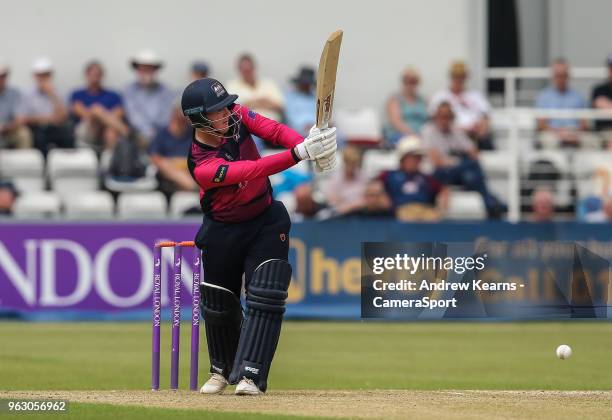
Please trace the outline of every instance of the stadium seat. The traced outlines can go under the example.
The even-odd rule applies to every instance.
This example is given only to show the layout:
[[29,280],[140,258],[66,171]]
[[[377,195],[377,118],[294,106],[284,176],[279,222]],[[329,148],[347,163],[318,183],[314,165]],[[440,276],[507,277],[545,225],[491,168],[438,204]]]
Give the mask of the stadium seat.
[[398,159],[396,154],[394,151],[380,150],[368,150],[364,152],[362,166],[363,174],[369,179],[375,178],[383,171],[396,169],[398,165]]
[[19,196],[16,201],[14,206],[13,213],[16,218],[24,219],[56,218],[60,216],[61,208],[61,200],[58,194],[51,192],[42,192],[34,191],[32,192],[27,192]]
[[601,168],[612,169],[612,152],[604,151],[578,151],[573,155],[572,172],[577,178],[591,177],[597,169]]
[[122,179],[113,177],[109,175],[104,175],[104,187],[109,190],[115,192],[146,192],[151,191],[157,188],[159,184],[156,175],[158,170],[152,165],[147,166],[145,176],[140,178],[132,179]]
[[[569,156],[566,152],[559,150],[538,150],[525,154],[522,160],[522,189],[525,191],[532,191],[539,187],[552,187],[554,191],[556,206],[567,206],[572,205],[573,201],[572,192],[573,186],[573,182],[570,178],[571,171],[569,161]],[[530,204],[532,197],[524,196],[520,198],[523,204]],[[550,164],[554,166],[557,174],[549,174],[551,169]],[[559,176],[557,180],[551,179],[555,176]],[[548,179],[545,178],[549,175],[553,175]]]
[[164,196],[161,192],[156,191],[152,192],[124,192],[119,196],[117,204],[117,213],[119,218],[126,219],[159,219],[167,217],[167,202]]
[[486,210],[481,196],[477,192],[469,191],[457,191],[451,190],[449,197],[449,206],[446,218],[452,220],[482,220],[486,218]]
[[19,149],[15,150],[0,150],[0,178],[11,179],[18,191],[24,192],[35,191],[41,191],[45,189],[44,166],[44,159],[42,153],[36,149]]
[[104,191],[94,191],[90,192],[82,192],[78,194],[72,194],[64,197],[65,214],[68,219],[87,219],[91,220],[100,219],[111,219],[114,215],[114,203],[111,193]]
[[484,172],[488,179],[493,178],[503,178],[507,179],[509,175],[511,161],[510,161],[508,152],[502,151],[483,151],[479,153],[479,161]]
[[69,195],[76,191],[91,191],[99,189],[98,166],[98,161],[95,153],[92,149],[84,148],[78,149],[54,149],[49,152],[47,163],[47,171],[50,181],[51,188],[55,191],[63,195]]
[[171,198],[170,203],[170,215],[175,218],[181,218],[186,211],[194,207],[200,207],[200,197],[198,192],[192,192],[180,191],[174,193]]
[[347,142],[365,145],[371,145],[376,146],[380,144],[382,140],[382,126],[379,115],[375,109],[371,108],[360,108],[358,109],[338,109],[335,113],[334,122],[338,130],[339,135],[346,139]]

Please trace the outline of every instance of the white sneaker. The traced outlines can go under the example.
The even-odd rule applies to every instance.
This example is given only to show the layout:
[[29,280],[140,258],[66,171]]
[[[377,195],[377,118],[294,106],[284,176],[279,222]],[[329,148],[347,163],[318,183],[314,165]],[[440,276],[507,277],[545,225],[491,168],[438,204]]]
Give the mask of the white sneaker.
[[245,377],[243,378],[236,387],[235,391],[235,395],[259,395],[263,393],[252,380]]
[[201,387],[200,392],[204,394],[221,394],[228,385],[226,378],[221,375],[216,373],[212,373],[210,379]]

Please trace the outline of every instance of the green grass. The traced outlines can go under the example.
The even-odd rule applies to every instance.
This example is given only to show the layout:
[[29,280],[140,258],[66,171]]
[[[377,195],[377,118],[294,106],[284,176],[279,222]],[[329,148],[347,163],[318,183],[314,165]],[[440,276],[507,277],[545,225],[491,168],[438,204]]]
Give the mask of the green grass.
[[[269,382],[271,389],[515,389],[612,390],[612,377],[609,373],[609,355],[612,348],[612,323],[334,323],[288,322],[283,325],[283,333]],[[151,338],[150,325],[143,323],[0,323],[0,390],[148,389],[150,382],[150,360]],[[180,387],[188,388],[189,328],[182,328]],[[164,325],[162,340],[162,387],[169,387],[169,327]],[[571,345],[575,354],[564,362],[554,356],[556,346],[563,343]],[[209,364],[203,344],[200,360],[202,379]]]
[[[612,323],[348,323],[288,322],[283,325],[283,332],[269,382],[270,389],[402,389],[429,390],[444,389],[573,390],[612,390],[609,355],[612,348]],[[1,322],[0,327],[0,390],[77,390],[148,389],[150,385],[151,330],[148,323],[31,323]],[[90,419],[115,416],[119,418],[187,418],[189,411],[79,404],[72,404],[74,418]],[[180,388],[188,388],[189,328],[183,327],[182,333]],[[164,324],[162,340],[162,387],[167,388],[169,383],[169,325]],[[570,360],[559,361],[554,354],[556,346],[563,343],[571,345],[574,353]],[[234,414],[198,411],[202,418],[235,418]],[[205,377],[209,362],[202,344],[200,379]],[[274,417],[262,415],[261,419]]]

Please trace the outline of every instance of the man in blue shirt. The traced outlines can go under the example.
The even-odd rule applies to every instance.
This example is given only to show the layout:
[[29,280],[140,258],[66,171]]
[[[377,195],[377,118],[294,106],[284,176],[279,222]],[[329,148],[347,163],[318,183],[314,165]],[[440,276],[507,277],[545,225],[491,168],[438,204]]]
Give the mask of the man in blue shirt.
[[[548,87],[541,91],[537,97],[535,105],[537,109],[563,109],[574,110],[586,108],[587,104],[581,94],[569,86],[569,67],[567,62],[563,59],[556,59],[552,65],[552,84]],[[580,121],[576,119],[568,119],[551,118],[549,119],[538,119],[538,129],[544,134],[540,140],[548,145],[556,140],[562,146],[575,147],[579,145],[579,134],[588,128],[586,121]]]
[[102,83],[104,72],[102,65],[96,61],[91,61],[85,67],[85,76],[86,84],[85,88],[75,90],[70,97],[70,110],[77,123],[75,130],[75,136],[78,143],[96,146],[102,145],[106,148],[112,148],[120,136],[127,136],[129,127],[123,122],[124,114],[122,100],[119,94],[103,87]]
[[141,141],[148,144],[155,135],[157,131],[167,126],[169,121],[175,95],[173,91],[157,80],[158,71],[163,67],[163,62],[153,51],[143,50],[131,60],[131,64],[137,76],[137,80],[127,86],[124,92],[125,107],[128,121],[132,128],[135,129]]
[[196,190],[196,184],[189,173],[187,166],[187,155],[192,144],[193,130],[182,113],[182,110],[177,106],[173,106],[170,121],[167,127],[163,128],[156,133],[149,146],[149,152],[152,163],[157,167],[160,184],[160,189],[165,193],[170,194],[179,190],[189,191]]
[[316,116],[316,98],[313,91],[316,83],[314,70],[307,67],[302,67],[298,75],[291,80],[294,85],[294,88],[285,92],[285,114],[287,125],[297,131],[304,136],[308,135],[310,128],[315,124]]
[[383,173],[381,177],[382,182],[396,212],[396,217],[403,221],[433,221],[442,218],[448,206],[448,189],[434,178],[421,172],[420,167],[424,153],[421,140],[415,136],[407,136],[400,140],[397,147],[397,153],[400,160],[399,169]]

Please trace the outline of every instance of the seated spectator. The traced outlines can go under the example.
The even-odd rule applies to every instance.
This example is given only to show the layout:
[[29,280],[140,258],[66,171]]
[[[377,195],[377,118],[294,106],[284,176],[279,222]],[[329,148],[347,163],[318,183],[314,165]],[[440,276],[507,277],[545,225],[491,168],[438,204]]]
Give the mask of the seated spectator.
[[76,120],[75,135],[77,143],[97,147],[102,146],[108,149],[113,148],[119,136],[128,136],[128,126],[123,122],[124,114],[122,100],[118,93],[103,87],[102,83],[104,72],[102,65],[96,61],[91,61],[85,67],[85,74],[86,86],[73,92],[70,98],[70,109]]
[[8,181],[4,181],[0,180],[0,216],[4,216],[11,215],[13,211],[13,207],[17,196],[17,192],[13,184]]
[[18,124],[27,124],[32,131],[34,146],[46,155],[51,146],[63,148],[69,148],[74,146],[74,140],[71,134],[68,123],[68,114],[64,103],[53,84],[53,66],[49,58],[39,58],[34,63],[32,69],[36,86],[30,93],[26,95],[18,112]]
[[435,169],[433,176],[444,185],[462,185],[468,190],[480,192],[490,218],[499,218],[505,207],[487,190],[484,174],[478,161],[478,152],[473,144],[462,130],[455,126],[453,122],[455,117],[452,106],[447,102],[442,102],[437,107],[432,121],[423,128],[423,138],[427,146],[429,157]]
[[136,130],[141,142],[148,144],[157,131],[168,125],[175,94],[162,83],[157,80],[158,72],[164,66],[162,61],[153,51],[143,50],[131,60],[131,64],[137,75],[137,80],[128,85],[123,95],[127,119],[132,128]]
[[296,77],[292,78],[293,88],[286,91],[284,96],[286,124],[304,136],[308,135],[310,128],[316,123],[316,98],[314,90],[316,84],[314,68],[302,67]]
[[199,60],[192,63],[191,72],[191,80],[193,81],[209,77],[210,72],[210,68],[208,64],[204,61]]
[[612,197],[606,197],[603,201],[602,205],[600,210],[587,214],[585,220],[589,223],[612,223]]
[[[539,109],[561,109],[576,110],[586,108],[586,102],[580,93],[569,86],[569,67],[567,63],[564,59],[556,59],[552,65],[552,76],[551,85],[540,92],[536,99],[535,107]],[[582,120],[563,118],[565,119],[558,118],[544,119],[538,119],[539,141],[542,146],[548,148],[560,146],[565,147],[578,147],[580,143],[581,132],[588,128],[586,121]]]
[[17,115],[22,98],[21,93],[15,88],[8,86],[9,69],[8,65],[0,62],[0,148],[7,146],[13,148],[28,148],[32,147],[32,138],[30,130],[25,126],[19,123]]
[[183,115],[179,106],[173,106],[170,121],[168,126],[158,131],[149,146],[149,151],[151,162],[158,168],[158,175],[160,182],[160,189],[167,194],[171,194],[176,191],[181,190],[187,191],[196,190],[196,185],[189,173],[187,166],[187,156],[192,143],[193,131],[187,120]]
[[241,104],[266,117],[281,122],[283,109],[283,98],[282,93],[275,82],[269,79],[259,78],[256,73],[256,67],[255,62],[252,56],[248,54],[244,54],[239,57],[237,67],[238,65],[239,78],[229,81],[227,85],[227,90],[239,96]]
[[[604,110],[612,110],[612,54],[608,55],[606,62],[608,71],[607,80],[593,88],[591,96],[591,103],[593,108]],[[612,148],[612,119],[608,119],[604,120],[597,120],[595,123],[595,128],[602,133],[608,148]]]
[[386,218],[395,216],[390,199],[389,198],[385,191],[384,185],[379,179],[375,179],[368,182],[365,187],[363,198],[363,206],[345,215],[346,216],[367,217],[374,218]]
[[466,64],[462,61],[456,61],[451,64],[449,73],[450,79],[450,83],[449,87],[435,94],[430,103],[430,110],[432,114],[441,102],[446,102],[451,105],[453,112],[457,119],[456,123],[458,128],[468,135],[475,143],[478,150],[490,150],[494,149],[489,117],[491,112],[491,106],[482,93],[476,90],[466,90],[466,82],[469,74]]
[[420,81],[420,77],[417,71],[412,68],[408,68],[403,71],[401,79],[402,87],[400,92],[394,95],[388,100],[386,108],[388,123],[385,128],[385,137],[388,143],[395,145],[399,139],[405,136],[413,134],[420,134],[423,125],[427,122],[428,116],[425,100],[418,92],[418,86]]
[[441,219],[446,211],[448,203],[448,190],[442,184],[432,177],[421,172],[420,167],[424,153],[422,142],[417,136],[407,136],[399,141],[396,149],[399,161],[399,169],[382,173],[381,179],[395,211],[397,219],[401,221],[433,221]]
[[555,210],[554,205],[554,197],[550,189],[544,188],[540,188],[535,190],[532,196],[532,215],[531,220],[534,222],[552,222],[554,217]]
[[332,209],[336,215],[343,215],[359,209],[364,206],[364,191],[367,180],[363,175],[361,171],[361,154],[359,150],[354,147],[348,146],[342,151],[343,161],[343,167],[332,174],[330,179],[326,181],[324,190],[325,200]]

